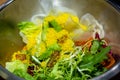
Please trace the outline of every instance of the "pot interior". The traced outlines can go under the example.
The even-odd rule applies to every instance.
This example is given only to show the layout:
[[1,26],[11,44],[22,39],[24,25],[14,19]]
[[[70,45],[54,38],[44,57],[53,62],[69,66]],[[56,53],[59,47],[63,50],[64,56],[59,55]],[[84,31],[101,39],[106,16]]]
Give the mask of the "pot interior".
[[[24,21],[30,21],[31,17],[36,14],[43,13],[47,12],[45,11],[44,11],[41,5],[41,1],[44,1],[42,0],[30,0],[32,1],[26,0],[15,0],[15,1],[3,10],[0,13],[0,64],[4,66],[6,61],[8,61],[11,59],[11,55],[16,51],[22,49],[22,48],[24,45],[20,36],[19,35],[19,31],[17,25],[19,22]],[[60,6],[67,7],[75,11],[79,17],[83,16],[85,13],[89,13],[93,15],[99,22],[101,24],[104,26],[105,34],[106,39],[110,41],[111,42],[112,50],[113,52],[119,56],[120,56],[120,49],[119,51],[120,45],[119,47],[120,41],[120,14],[110,5],[105,1],[103,0],[67,0],[54,0],[56,1],[45,0],[52,4]],[[44,4],[48,7],[48,11],[51,7],[48,3]]]

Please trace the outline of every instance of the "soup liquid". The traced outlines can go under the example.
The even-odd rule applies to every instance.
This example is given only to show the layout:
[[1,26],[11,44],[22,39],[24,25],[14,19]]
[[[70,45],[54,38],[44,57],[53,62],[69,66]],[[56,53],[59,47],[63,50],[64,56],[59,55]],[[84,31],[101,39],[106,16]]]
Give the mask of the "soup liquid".
[[5,62],[12,60],[11,59],[11,55],[16,51],[20,50],[23,46],[24,45],[20,36],[19,35],[18,27],[17,26],[13,26],[15,25],[11,23],[11,22],[3,20],[0,20],[0,65],[5,66]]

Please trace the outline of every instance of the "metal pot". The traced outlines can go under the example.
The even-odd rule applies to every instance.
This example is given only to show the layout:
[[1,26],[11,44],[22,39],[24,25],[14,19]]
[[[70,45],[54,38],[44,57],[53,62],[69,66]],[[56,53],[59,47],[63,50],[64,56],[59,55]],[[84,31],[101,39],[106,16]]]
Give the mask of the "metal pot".
[[[40,6],[41,0],[15,0],[13,3],[8,6],[7,5],[11,2],[6,3],[0,7],[1,12],[0,13],[0,63],[3,67],[5,64],[5,62],[10,60],[12,53],[22,48],[24,44],[21,39],[21,38],[18,33],[19,32],[17,27],[16,26],[19,22],[28,20],[29,21],[32,16],[36,14],[41,13],[42,7]],[[61,5],[65,7],[67,7],[74,10],[78,15],[80,18],[83,14],[88,13],[89,13],[93,15],[104,27],[106,37],[110,42],[115,43],[112,45],[112,49],[115,55],[120,56],[120,49],[119,51],[120,45],[119,47],[120,41],[120,13],[115,8],[119,9],[120,7],[118,4],[119,4],[119,0],[114,0],[115,1],[116,1],[114,5],[112,6],[108,3],[112,3],[113,0],[111,0],[112,1],[98,0],[57,0],[53,1],[51,0],[47,0],[52,4]],[[116,63],[110,70],[103,74],[97,77],[96,77],[92,79],[99,80],[105,80],[109,79],[114,76],[119,72],[120,72],[120,65],[119,58],[116,58]],[[16,80],[20,79],[17,77],[13,77],[15,76],[3,68],[1,66],[0,68],[0,76],[1,76],[6,79]],[[45,5],[49,7],[49,5],[46,5],[45,3]],[[10,1],[14,1],[12,0],[7,0]],[[5,75],[6,73],[7,77]],[[7,8],[4,8],[5,7]]]

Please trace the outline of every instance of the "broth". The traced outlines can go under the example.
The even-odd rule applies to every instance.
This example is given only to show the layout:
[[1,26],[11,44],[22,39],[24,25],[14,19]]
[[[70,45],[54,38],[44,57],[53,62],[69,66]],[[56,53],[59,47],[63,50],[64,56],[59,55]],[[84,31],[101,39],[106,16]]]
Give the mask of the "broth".
[[13,53],[14,52],[21,49],[23,46],[24,45],[22,41],[20,36],[19,35],[17,27],[15,27],[13,23],[9,21],[4,20],[0,20],[0,64],[3,66],[5,66],[5,62],[10,60],[11,58],[11,56]]

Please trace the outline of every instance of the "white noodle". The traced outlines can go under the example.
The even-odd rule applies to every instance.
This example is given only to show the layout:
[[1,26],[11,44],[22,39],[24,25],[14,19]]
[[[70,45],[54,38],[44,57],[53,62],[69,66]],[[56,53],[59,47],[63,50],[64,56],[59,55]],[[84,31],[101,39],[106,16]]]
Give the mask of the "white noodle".
[[81,17],[80,23],[81,23],[89,28],[88,29],[92,30],[91,31],[93,30],[93,38],[95,38],[95,33],[97,32],[100,36],[100,38],[104,38],[105,34],[103,28],[103,27],[94,17],[94,16],[89,13],[87,13]]
[[95,39],[95,33],[97,32],[100,36],[100,38],[104,38],[105,34],[104,30],[102,25],[97,22],[99,21],[94,21],[96,22],[96,26],[94,27],[94,31],[93,36]]
[[27,44],[28,42],[28,41],[25,35],[21,32],[19,32],[19,33],[23,40],[22,41]]

